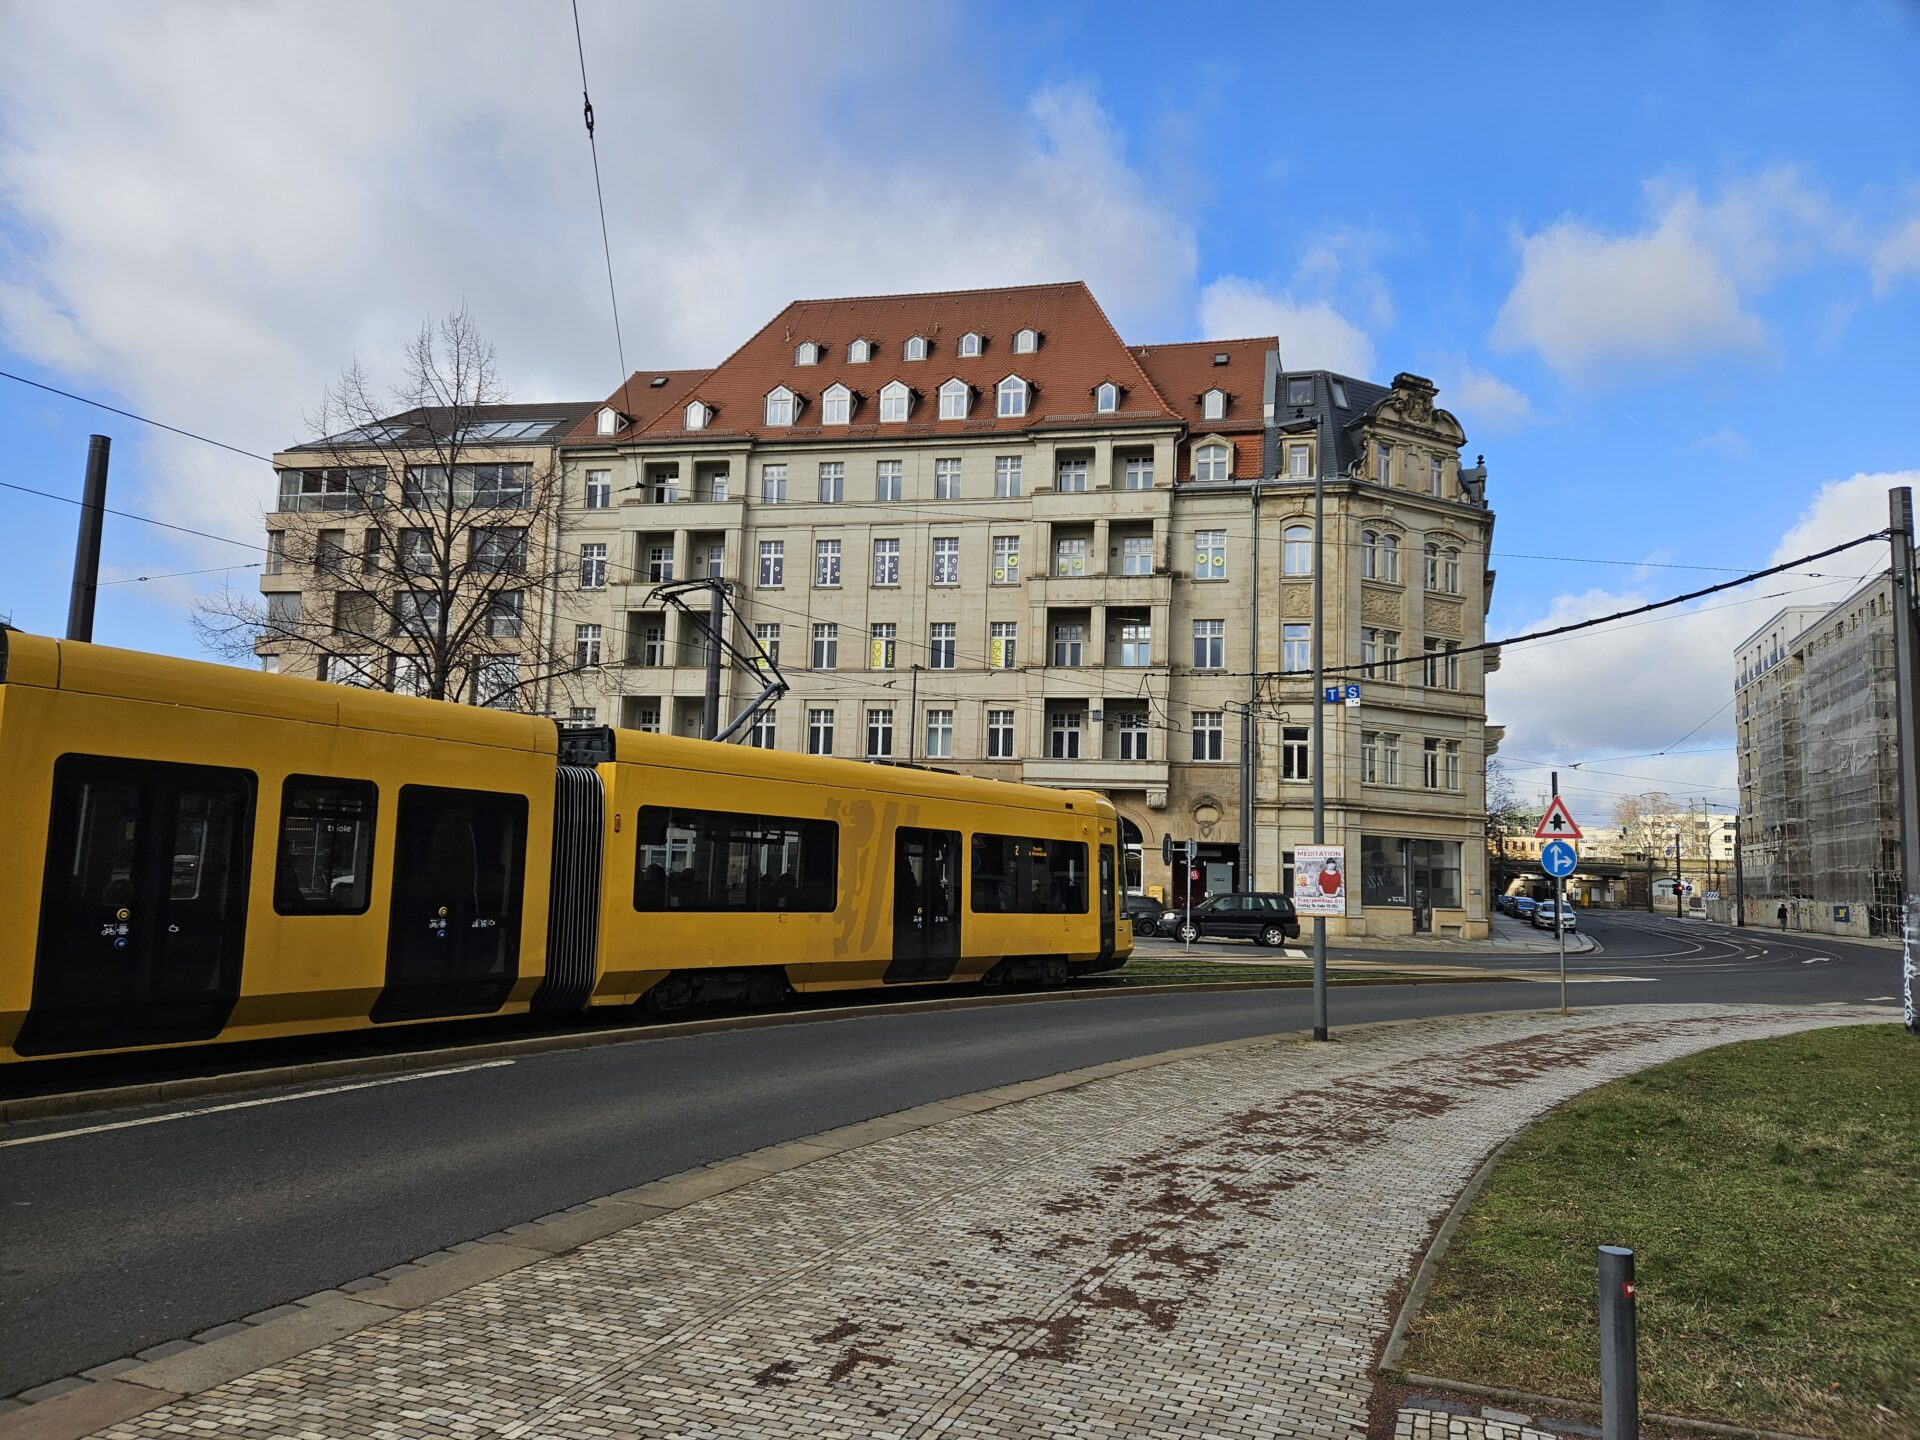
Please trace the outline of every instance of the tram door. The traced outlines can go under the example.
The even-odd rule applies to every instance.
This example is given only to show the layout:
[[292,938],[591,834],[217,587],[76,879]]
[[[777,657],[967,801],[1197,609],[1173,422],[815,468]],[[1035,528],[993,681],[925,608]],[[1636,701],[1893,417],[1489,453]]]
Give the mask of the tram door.
[[224,1026],[240,994],[252,836],[254,776],[241,770],[68,754],[56,762],[31,1007],[15,1047],[24,1055],[214,1038]]
[[1100,959],[1105,962],[1113,957],[1116,947],[1116,856],[1114,846],[1102,845],[1099,852]]
[[896,833],[894,876],[894,939],[892,959],[884,976],[885,983],[910,983],[950,979],[960,955],[961,910],[960,906],[961,836],[955,832],[902,827]]

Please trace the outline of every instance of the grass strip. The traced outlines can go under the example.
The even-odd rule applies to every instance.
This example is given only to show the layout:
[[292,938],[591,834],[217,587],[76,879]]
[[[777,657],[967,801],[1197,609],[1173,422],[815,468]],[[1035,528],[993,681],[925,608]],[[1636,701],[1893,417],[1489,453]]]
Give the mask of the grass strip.
[[1495,1169],[1446,1252],[1401,1364],[1411,1372],[1597,1403],[1595,1246],[1609,1242],[1636,1250],[1642,1411],[1826,1437],[1920,1436],[1920,1092],[1920,1043],[1895,1026],[1831,1028],[1720,1048],[1607,1084],[1570,1101],[1521,1138]]

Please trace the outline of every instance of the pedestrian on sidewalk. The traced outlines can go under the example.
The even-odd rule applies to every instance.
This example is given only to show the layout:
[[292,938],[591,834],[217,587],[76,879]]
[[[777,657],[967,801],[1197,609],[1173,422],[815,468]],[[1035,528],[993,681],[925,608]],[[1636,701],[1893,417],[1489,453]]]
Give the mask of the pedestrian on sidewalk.
[[1785,903],[1781,903],[1778,907],[1777,912],[1777,918],[1781,931],[1786,931],[1788,918],[1788,909]]

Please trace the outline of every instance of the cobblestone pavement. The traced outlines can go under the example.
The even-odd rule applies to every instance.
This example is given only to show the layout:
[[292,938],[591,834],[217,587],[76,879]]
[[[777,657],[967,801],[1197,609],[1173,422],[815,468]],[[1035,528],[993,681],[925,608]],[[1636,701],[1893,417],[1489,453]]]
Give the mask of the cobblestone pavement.
[[1319,1046],[1291,1037],[1218,1046],[840,1151],[693,1203],[132,1418],[103,1432],[119,1440],[210,1434],[228,1437],[440,1436],[1077,1437],[1362,1436],[1388,1292],[1487,1150],[1548,1107],[1598,1082],[1713,1045],[1803,1028],[1887,1018],[1873,1009],[1696,1006],[1465,1018],[1371,1027]]

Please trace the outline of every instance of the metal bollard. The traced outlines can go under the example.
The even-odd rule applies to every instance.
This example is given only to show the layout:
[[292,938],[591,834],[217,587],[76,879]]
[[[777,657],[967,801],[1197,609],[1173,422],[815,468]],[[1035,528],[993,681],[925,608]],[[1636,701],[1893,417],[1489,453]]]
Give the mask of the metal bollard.
[[1600,1343],[1603,1440],[1638,1440],[1637,1333],[1633,1250],[1622,1247],[1598,1246],[1598,1312]]

